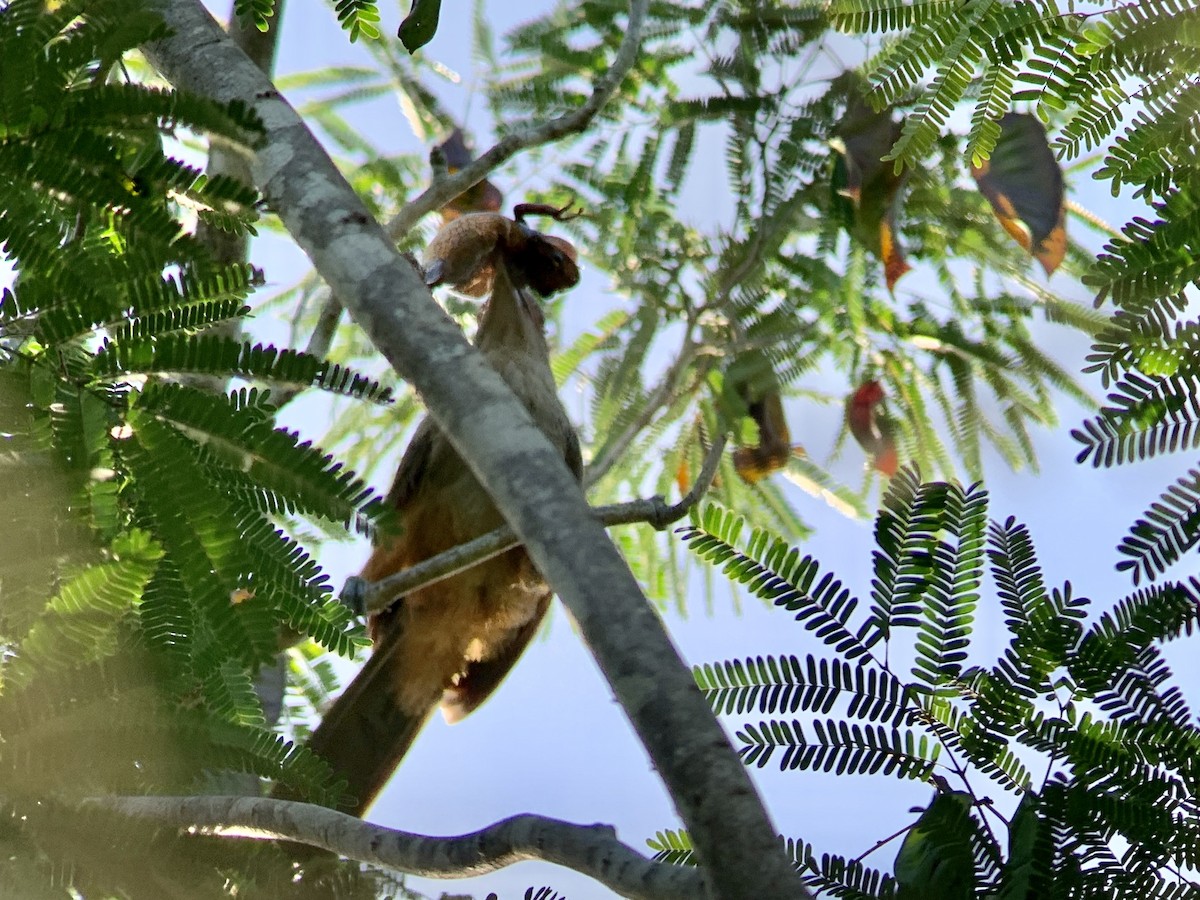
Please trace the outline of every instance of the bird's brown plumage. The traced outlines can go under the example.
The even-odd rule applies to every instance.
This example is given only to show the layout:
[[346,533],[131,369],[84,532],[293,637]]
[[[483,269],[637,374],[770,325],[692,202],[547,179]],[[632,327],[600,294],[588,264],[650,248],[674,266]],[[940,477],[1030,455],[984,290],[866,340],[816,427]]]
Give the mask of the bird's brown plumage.
[[[360,816],[387,780],[435,706],[440,703],[448,721],[455,722],[485,700],[523,652],[548,608],[552,593],[522,548],[515,548],[463,572],[408,594],[369,623],[375,649],[369,661],[326,715],[308,743],[346,780],[352,799],[342,809]],[[360,575],[374,582],[496,528],[504,521],[491,499],[431,419],[421,422],[401,461],[388,498],[399,512],[401,532],[376,547]],[[520,268],[501,258],[496,262],[491,296],[482,313],[474,343],[518,397],[578,477],[582,468],[578,441],[557,395],[549,363],[542,313]]]
[[560,220],[576,217],[567,207],[559,208],[542,204],[518,204],[513,218],[494,212],[476,212],[462,215],[446,223],[426,248],[422,265],[427,285],[450,284],[469,296],[482,296],[490,291],[494,268],[498,260],[505,260],[521,283],[544,297],[573,286],[580,280],[575,248],[567,240],[537,231],[524,222],[525,215],[545,215]]

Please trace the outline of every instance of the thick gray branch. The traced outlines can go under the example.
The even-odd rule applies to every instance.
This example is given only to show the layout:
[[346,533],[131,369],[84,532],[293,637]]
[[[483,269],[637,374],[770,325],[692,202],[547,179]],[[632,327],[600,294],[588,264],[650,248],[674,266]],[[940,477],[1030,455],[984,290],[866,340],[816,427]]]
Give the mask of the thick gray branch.
[[649,900],[693,900],[706,892],[702,870],[648,860],[617,839],[613,827],[601,825],[584,826],[530,814],[514,816],[470,834],[446,837],[429,837],[374,825],[337,811],[310,804],[273,799],[232,796],[203,797],[109,797],[87,801],[128,816],[204,833],[291,841],[333,852],[349,859],[418,876],[449,879],[481,876],[525,860],[539,860],[565,866],[592,878],[625,897]]
[[267,130],[251,166],[256,184],[335,294],[395,370],[414,385],[445,434],[489,492],[567,608],[657,767],[712,879],[714,895],[721,898],[783,898],[807,896],[779,843],[748,775],[627,566],[592,513],[566,465],[509,390],[433,300],[414,266],[402,258],[295,112],[263,74],[234,45],[197,0],[168,0],[161,9],[173,36],[143,48],[154,66],[175,86],[224,101],[241,100],[256,110]]
[[[236,4],[230,3],[228,31],[232,40],[266,76],[270,77],[273,71],[284,9],[283,0],[277,0],[273,22],[267,32],[260,32],[248,17],[237,17],[233,8]],[[249,240],[247,234],[231,234],[201,222],[197,228],[197,235],[210,249],[217,260],[223,264],[243,263],[247,261]],[[239,149],[214,141],[209,150],[209,157],[206,169],[209,175],[226,175],[246,183],[253,181],[248,162]],[[240,336],[240,325],[231,335]]]

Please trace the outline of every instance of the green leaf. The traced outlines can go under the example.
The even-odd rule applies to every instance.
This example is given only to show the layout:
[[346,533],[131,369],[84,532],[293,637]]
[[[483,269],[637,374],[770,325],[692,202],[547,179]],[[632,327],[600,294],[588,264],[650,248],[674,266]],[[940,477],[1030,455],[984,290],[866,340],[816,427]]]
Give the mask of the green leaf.
[[976,876],[970,841],[970,833],[979,827],[971,814],[973,797],[965,792],[937,793],[906,836],[895,861],[895,877],[899,889],[897,896],[906,900],[937,897],[943,900],[968,900],[975,895]]
[[402,44],[411,54],[430,41],[436,32],[440,13],[441,0],[414,0],[409,13],[400,24],[398,34]]
[[163,553],[161,546],[147,532],[136,530],[125,533],[112,545],[113,561],[92,566],[70,579],[48,603],[43,614],[20,642],[17,657],[5,670],[5,678],[14,688],[26,685],[36,676],[43,677],[58,670],[75,667],[105,658],[117,652],[123,625],[135,608]]

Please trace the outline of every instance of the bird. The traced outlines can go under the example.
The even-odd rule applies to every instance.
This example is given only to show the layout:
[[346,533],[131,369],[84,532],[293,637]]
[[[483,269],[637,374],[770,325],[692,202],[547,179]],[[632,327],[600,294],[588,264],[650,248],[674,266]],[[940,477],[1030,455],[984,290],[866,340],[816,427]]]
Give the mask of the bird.
[[[307,746],[328,762],[347,785],[340,810],[360,817],[385,785],[434,709],[440,705],[446,721],[456,723],[486,700],[522,654],[547,612],[553,593],[522,547],[516,547],[452,576],[409,593],[367,622],[374,648],[369,660],[323,717]],[[427,283],[476,284],[484,267],[491,294],[481,312],[474,344],[518,398],[578,479],[583,475],[580,444],[557,392],[550,366],[543,311],[530,286],[569,287],[579,279],[572,254],[530,254],[498,239],[484,252],[443,241],[423,264]],[[417,427],[400,463],[387,498],[398,514],[400,529],[377,542],[360,575],[375,582],[501,526],[503,519],[491,498],[433,420],[427,416]],[[448,274],[445,255],[476,257],[477,263]],[[464,216],[445,225],[476,241],[480,230],[462,229]],[[547,265],[568,266],[562,273],[546,273]],[[485,230],[484,240],[494,240],[496,229]],[[557,238],[556,246],[571,246]]]

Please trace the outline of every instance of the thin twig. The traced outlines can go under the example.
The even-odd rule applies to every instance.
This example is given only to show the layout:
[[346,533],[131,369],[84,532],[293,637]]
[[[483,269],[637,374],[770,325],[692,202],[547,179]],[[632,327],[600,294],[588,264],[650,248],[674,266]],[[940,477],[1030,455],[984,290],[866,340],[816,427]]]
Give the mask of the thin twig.
[[[322,359],[328,354],[342,315],[343,307],[329,289],[325,287],[322,291],[321,307],[318,318],[305,349],[306,354]],[[273,392],[272,398],[277,410],[292,402],[304,390],[304,386],[281,386]]]
[[726,444],[727,436],[722,432],[710,447],[702,464],[701,470],[694,484],[679,502],[667,510],[666,524],[654,526],[660,529],[684,516],[707,492],[711,486],[716,475]]
[[684,900],[706,896],[704,872],[696,867],[672,865],[649,860],[617,839],[615,829],[602,824],[585,826],[531,814],[514,816],[467,835],[430,837],[374,825],[337,811],[312,804],[266,798],[230,796],[199,796],[195,797],[102,797],[83,801],[121,814],[199,833],[229,837],[283,840],[326,850],[360,862],[423,877],[449,879],[481,876],[525,860],[540,860],[564,866],[589,876],[622,896],[650,900]]
[[331,293],[325,299],[322,306],[315,326],[306,347],[306,352],[311,355],[323,358],[329,351],[331,344],[342,314],[342,306]]
[[[373,614],[386,610],[399,597],[450,577],[519,545],[520,541],[510,526],[505,525],[486,534],[444,552],[396,574],[375,582],[369,582],[357,576],[348,577],[341,593],[341,601],[358,615]],[[594,508],[594,516],[606,526],[647,523],[660,530],[684,517],[703,496],[711,485],[726,444],[726,437],[721,434],[709,449],[698,478],[686,495],[674,505],[668,505],[661,496]]]
[[1091,210],[1076,201],[1068,199],[1064,202],[1067,210],[1097,230],[1105,233],[1117,240],[1126,240],[1122,232],[1115,228]]
[[648,0],[631,0],[624,38],[610,67],[597,81],[592,93],[584,103],[575,111],[543,123],[526,127],[508,134],[482,155],[455,174],[434,183],[419,196],[407,204],[387,225],[386,230],[392,238],[397,240],[409,231],[422,216],[442,206],[480,181],[518,152],[584,131],[616,91],[638,56],[645,17],[649,4]]
[[[395,240],[399,240],[425,215],[441,207],[491,174],[494,170],[521,151],[546,144],[566,136],[584,131],[616,90],[637,56],[648,0],[635,0],[631,4],[625,36],[612,65],[598,81],[587,101],[577,110],[544,123],[532,125],[508,135],[464,168],[453,174],[436,177],[424,192],[404,206],[387,224],[386,231]],[[323,356],[327,351],[342,314],[342,305],[331,292],[323,301],[317,324],[306,349],[310,354]]]
[[909,823],[890,835],[877,841],[870,847],[851,861],[855,863],[860,863],[868,856],[884,846],[893,840],[905,834],[913,829],[916,823]]

